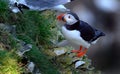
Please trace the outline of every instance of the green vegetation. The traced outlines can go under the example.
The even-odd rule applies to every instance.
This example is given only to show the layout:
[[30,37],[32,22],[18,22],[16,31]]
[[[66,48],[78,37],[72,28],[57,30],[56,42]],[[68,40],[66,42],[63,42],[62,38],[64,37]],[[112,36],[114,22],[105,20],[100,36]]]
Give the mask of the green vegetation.
[[[8,7],[7,2],[4,0],[0,0],[0,23],[2,23],[10,25],[16,25],[16,37],[21,40],[26,42],[27,43],[31,43],[33,46],[33,48],[26,54],[30,60],[37,64],[38,68],[40,69],[41,73],[46,74],[59,74],[58,70],[55,68],[53,66],[49,61],[48,59],[41,50],[40,48],[42,45],[42,50],[43,48],[50,44],[50,37],[52,37],[51,28],[52,25],[55,24],[55,21],[53,21],[55,18],[55,16],[53,12],[47,11],[43,12],[33,11],[24,11],[24,14],[19,13],[15,14],[10,11]],[[0,74],[20,74],[21,72],[21,68],[17,62],[19,59],[15,57],[16,55],[14,50],[12,53],[10,53],[7,51],[11,50],[9,51],[11,52],[13,48],[14,49],[17,50],[17,42],[13,37],[10,33],[0,31],[0,41],[5,47],[5,49],[1,50],[0,52],[0,56],[1,60],[0,61]],[[15,54],[13,55],[12,55],[13,57],[11,57],[11,54]],[[6,48],[7,46],[10,48]]]
[[22,68],[20,68],[20,66],[17,61],[17,57],[16,57],[11,53],[13,52],[4,51],[0,50],[0,74],[18,74],[22,73]]
[[47,57],[48,56],[44,56],[46,55],[40,50],[44,49],[42,47],[39,51],[39,49],[33,42],[35,41],[31,41],[33,40],[25,36],[19,36],[19,38],[25,41],[27,42],[25,43],[31,43],[33,45],[33,49],[32,47],[31,51],[27,52],[26,54],[31,61],[35,62],[35,63],[40,70],[43,74],[59,74],[58,70],[50,63]]

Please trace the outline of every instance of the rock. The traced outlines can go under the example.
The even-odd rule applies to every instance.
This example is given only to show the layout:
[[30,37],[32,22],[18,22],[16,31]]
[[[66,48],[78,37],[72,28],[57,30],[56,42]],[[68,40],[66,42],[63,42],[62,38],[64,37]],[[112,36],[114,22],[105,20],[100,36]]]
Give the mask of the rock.
[[9,27],[6,25],[2,23],[0,23],[0,31],[9,31]]
[[8,25],[1,23],[0,24],[0,31],[9,32],[9,33],[12,32],[12,33],[17,32],[15,30],[16,26],[14,25]]
[[35,67],[35,64],[33,62],[29,62],[27,67],[29,72],[31,72],[32,73]]
[[54,53],[58,56],[65,54],[67,51],[68,50],[62,47],[60,48],[55,48]]
[[0,50],[4,50],[5,45],[2,43],[0,43]]
[[42,74],[38,68],[36,66],[32,74]]
[[31,51],[29,50],[33,47],[32,46],[31,44],[25,44],[27,43],[20,41],[22,42],[18,43],[19,47],[18,49],[20,49],[16,52],[19,56],[23,56],[24,53],[28,51]]
[[83,61],[77,61],[75,64],[75,68],[77,68],[86,63]]

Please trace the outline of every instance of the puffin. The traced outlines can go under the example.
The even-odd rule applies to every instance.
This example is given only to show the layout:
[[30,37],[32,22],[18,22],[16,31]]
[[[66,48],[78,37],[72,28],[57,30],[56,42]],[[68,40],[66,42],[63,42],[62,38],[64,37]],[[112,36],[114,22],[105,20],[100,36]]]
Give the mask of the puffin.
[[57,16],[57,20],[60,21],[64,22],[66,24],[62,24],[61,29],[61,31],[66,40],[70,43],[74,45],[79,46],[79,49],[75,50],[77,49],[71,51],[72,53],[76,53],[77,58],[78,57],[81,57],[85,55],[88,49],[91,45],[96,43],[99,39],[100,37],[105,36],[105,35],[106,34],[101,31],[95,28],[94,28],[86,22],[83,21],[79,19],[79,18],[76,13],[72,12],[66,12],[68,13],[61,14]]
[[54,10],[58,11],[63,12],[69,11],[69,9],[68,9],[63,5],[65,4],[73,1],[75,0],[9,0],[10,8],[10,10],[11,8],[14,13],[20,12],[19,11],[23,13],[22,9],[27,9],[40,11],[47,10],[47,9]]

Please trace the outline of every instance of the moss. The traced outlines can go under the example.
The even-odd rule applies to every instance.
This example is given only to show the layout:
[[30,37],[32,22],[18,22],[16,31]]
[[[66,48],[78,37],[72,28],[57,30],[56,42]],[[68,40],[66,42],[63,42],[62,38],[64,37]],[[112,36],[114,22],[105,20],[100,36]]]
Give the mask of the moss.
[[22,73],[22,69],[18,63],[17,61],[17,57],[14,55],[13,54],[12,52],[11,52],[0,50],[0,74],[21,74]]

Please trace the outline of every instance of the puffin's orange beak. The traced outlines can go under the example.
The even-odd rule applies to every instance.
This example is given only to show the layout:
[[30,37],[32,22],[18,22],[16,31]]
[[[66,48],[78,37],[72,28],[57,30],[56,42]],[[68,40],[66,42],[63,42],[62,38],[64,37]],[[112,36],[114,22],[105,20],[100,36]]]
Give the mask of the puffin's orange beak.
[[63,21],[64,14],[61,14],[57,16],[57,20],[61,21],[62,19]]

